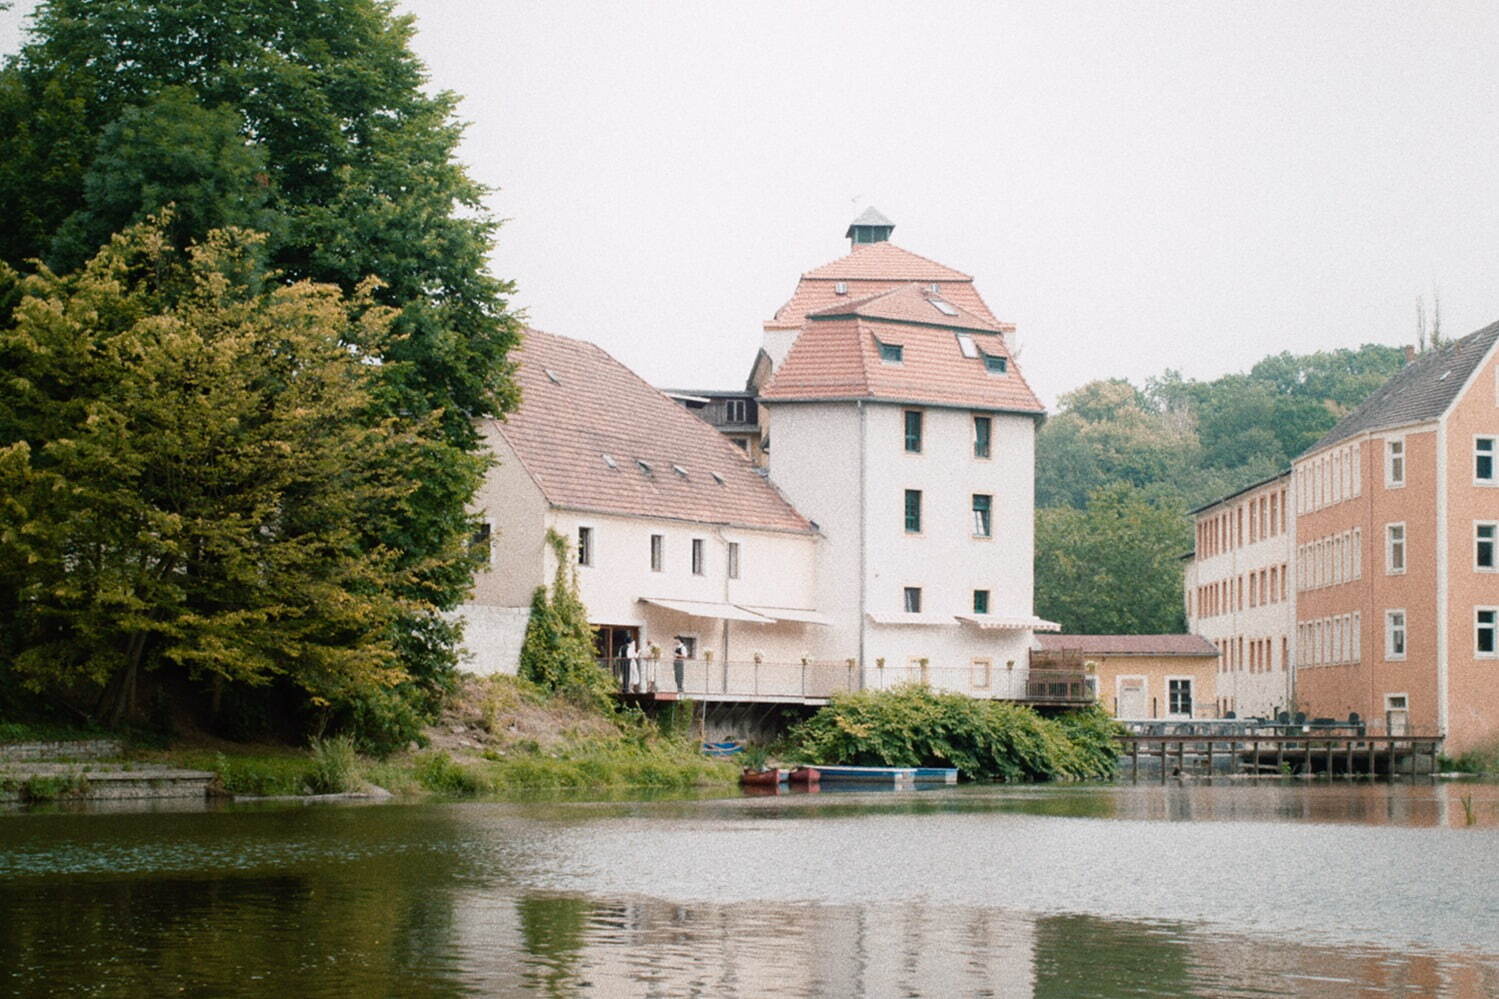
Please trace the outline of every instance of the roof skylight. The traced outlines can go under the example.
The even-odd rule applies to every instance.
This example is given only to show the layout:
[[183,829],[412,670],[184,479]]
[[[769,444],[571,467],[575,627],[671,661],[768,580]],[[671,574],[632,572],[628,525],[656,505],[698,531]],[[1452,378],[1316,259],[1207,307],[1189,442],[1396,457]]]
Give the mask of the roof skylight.
[[715,482],[721,486],[726,484],[726,481],[722,475],[716,471],[710,473]]
[[973,339],[969,334],[959,332],[956,336],[963,357],[971,359],[975,359],[979,357],[979,351]]
[[688,474],[685,468],[677,464],[673,464],[672,469],[677,475],[683,478],[687,478]]
[[561,383],[560,379],[550,368],[543,368],[544,372],[546,376],[552,383],[560,385]]
[[642,459],[637,458],[636,461],[637,466],[646,474],[649,475],[653,473],[653,468],[649,463]]
[[603,453],[602,458],[606,466],[611,469],[617,469],[618,467],[616,460],[609,453]]
[[948,302],[939,298],[933,298],[928,300],[938,311],[948,316],[958,316],[958,310]]

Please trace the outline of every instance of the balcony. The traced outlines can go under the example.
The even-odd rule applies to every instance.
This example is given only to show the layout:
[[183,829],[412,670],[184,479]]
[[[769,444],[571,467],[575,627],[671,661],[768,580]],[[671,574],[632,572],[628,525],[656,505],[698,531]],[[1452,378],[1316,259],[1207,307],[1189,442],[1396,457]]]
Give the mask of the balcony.
[[851,661],[772,662],[686,660],[683,665],[680,694],[671,659],[641,659],[632,665],[627,659],[599,659],[600,666],[610,673],[621,696],[633,699],[674,700],[679,697],[707,701],[824,704],[835,694],[863,689],[883,690],[914,683],[982,699],[1002,700],[1042,706],[1076,706],[1089,704],[1096,700],[1089,675],[1079,670],[978,668],[929,666],[871,667],[862,671]]

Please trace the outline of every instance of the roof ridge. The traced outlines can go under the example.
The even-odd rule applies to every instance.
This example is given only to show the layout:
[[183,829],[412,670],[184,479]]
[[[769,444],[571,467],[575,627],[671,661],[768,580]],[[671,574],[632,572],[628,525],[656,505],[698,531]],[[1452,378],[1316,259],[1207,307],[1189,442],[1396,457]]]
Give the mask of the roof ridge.
[[974,280],[972,276],[927,257],[909,250],[888,240],[874,243],[855,244],[848,253],[802,273],[801,280],[826,281],[847,280],[835,277],[816,276],[816,272],[849,260],[862,253],[867,255],[869,252],[886,253],[893,250],[944,271],[954,279],[970,283]]

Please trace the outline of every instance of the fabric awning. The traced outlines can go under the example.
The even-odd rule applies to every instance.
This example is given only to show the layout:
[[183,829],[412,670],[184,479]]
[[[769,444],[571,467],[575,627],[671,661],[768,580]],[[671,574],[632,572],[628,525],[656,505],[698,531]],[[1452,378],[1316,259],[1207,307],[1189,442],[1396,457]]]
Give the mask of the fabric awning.
[[1060,632],[1060,624],[1032,616],[1024,617],[1010,617],[983,615],[958,615],[960,620],[986,630],[1028,630],[1048,632]]
[[955,619],[952,615],[946,615],[931,613],[891,613],[869,612],[867,616],[874,623],[886,625],[908,625],[921,626],[950,625],[954,623]]
[[775,623],[773,619],[727,603],[641,597],[638,601],[668,610],[695,617],[766,624]]
[[779,621],[799,622],[824,626],[829,626],[832,622],[827,616],[813,610],[804,609],[767,607],[744,605],[742,609]]

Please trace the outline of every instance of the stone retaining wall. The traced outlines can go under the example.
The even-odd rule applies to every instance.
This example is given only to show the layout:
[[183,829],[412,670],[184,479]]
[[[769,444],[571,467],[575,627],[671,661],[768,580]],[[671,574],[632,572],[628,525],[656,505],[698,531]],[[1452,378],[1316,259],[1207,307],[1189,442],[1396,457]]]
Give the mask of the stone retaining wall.
[[117,757],[123,754],[123,744],[117,739],[98,739],[83,741],[67,741],[0,744],[0,761],[63,760],[93,760]]

